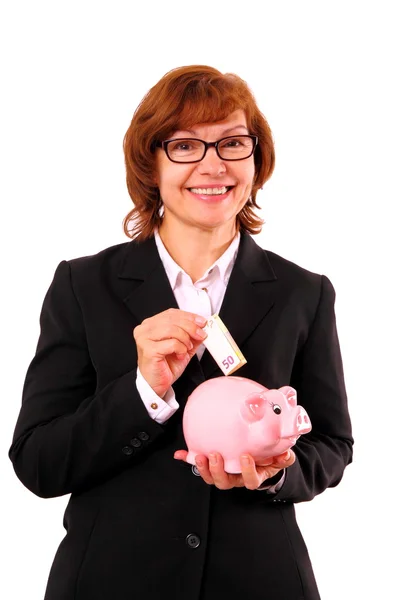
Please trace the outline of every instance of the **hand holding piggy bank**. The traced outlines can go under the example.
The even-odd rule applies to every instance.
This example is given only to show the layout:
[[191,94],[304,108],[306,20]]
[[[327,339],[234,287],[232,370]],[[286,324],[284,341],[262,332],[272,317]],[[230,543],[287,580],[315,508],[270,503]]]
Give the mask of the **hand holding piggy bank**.
[[294,445],[300,435],[311,431],[310,419],[303,407],[297,405],[297,393],[291,386],[283,386],[278,390],[271,390],[252,380],[240,377],[224,376],[205,381],[197,387],[189,397],[183,413],[183,432],[188,449],[187,462],[194,465],[196,454],[207,455],[213,452],[219,452],[224,460],[224,468],[227,473],[240,473],[240,455],[249,453],[259,465],[268,458],[280,455]]

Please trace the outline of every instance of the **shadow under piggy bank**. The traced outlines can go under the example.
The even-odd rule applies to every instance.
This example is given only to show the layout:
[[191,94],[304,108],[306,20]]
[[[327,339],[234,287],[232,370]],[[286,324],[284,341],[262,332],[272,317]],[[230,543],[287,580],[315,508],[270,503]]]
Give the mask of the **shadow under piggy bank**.
[[189,397],[183,413],[183,431],[188,450],[187,462],[194,465],[196,454],[208,455],[212,452],[218,452],[223,456],[225,471],[229,473],[241,473],[239,458],[242,454],[249,453],[259,464],[265,459],[283,453],[295,444],[300,435],[311,432],[311,423],[306,410],[297,404],[297,391],[288,385],[277,389],[269,389],[248,378],[229,376],[223,376],[205,381],[196,388]]

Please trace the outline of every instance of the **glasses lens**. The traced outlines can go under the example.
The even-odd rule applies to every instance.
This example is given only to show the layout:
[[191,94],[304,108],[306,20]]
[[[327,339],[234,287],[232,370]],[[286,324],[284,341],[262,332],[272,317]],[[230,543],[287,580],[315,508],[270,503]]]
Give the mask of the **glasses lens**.
[[172,141],[168,143],[168,154],[171,159],[175,161],[182,162],[189,162],[198,160],[202,158],[204,153],[204,143],[201,141],[193,139],[178,139]]
[[225,138],[219,141],[218,148],[219,154],[223,159],[232,160],[243,159],[248,157],[252,155],[253,149],[253,141],[251,137],[247,136],[237,136]]

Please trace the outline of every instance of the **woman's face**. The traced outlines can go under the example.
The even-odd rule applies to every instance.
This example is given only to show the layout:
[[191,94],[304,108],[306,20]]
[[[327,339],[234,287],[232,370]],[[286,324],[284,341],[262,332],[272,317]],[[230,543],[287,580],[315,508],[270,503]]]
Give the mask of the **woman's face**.
[[[236,217],[250,196],[255,173],[254,154],[247,159],[235,161],[225,161],[219,158],[214,147],[210,147],[202,161],[195,163],[175,163],[170,161],[162,148],[156,150],[156,179],[164,206],[164,218],[163,227],[178,224],[209,230],[221,227],[235,230]],[[226,136],[249,134],[244,110],[236,110],[223,121],[197,125],[188,130],[175,131],[169,138],[198,138],[208,142],[214,142]]]

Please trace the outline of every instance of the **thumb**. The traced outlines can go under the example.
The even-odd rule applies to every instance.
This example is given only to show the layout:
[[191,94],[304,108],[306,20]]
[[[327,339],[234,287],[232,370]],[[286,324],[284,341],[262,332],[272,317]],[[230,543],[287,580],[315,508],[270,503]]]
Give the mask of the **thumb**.
[[191,340],[193,344],[193,348],[189,351],[188,352],[190,359],[195,355],[198,349],[201,345],[204,342],[201,340],[196,340],[192,338],[191,339]]

